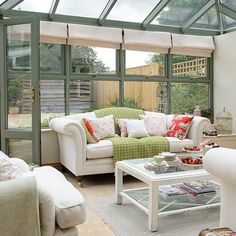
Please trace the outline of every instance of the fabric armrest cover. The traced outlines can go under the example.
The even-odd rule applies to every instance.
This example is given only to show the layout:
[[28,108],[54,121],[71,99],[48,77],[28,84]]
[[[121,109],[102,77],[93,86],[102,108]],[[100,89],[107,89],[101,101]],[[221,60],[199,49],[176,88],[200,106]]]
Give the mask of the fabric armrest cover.
[[38,183],[39,182],[43,183],[41,185],[47,193],[49,193],[53,200],[55,206],[56,216],[56,221],[59,227],[62,229],[68,228],[84,222],[86,216],[83,196],[81,194],[71,183],[67,181],[63,174],[62,174],[54,168],[49,166],[44,167],[36,168],[33,171]]

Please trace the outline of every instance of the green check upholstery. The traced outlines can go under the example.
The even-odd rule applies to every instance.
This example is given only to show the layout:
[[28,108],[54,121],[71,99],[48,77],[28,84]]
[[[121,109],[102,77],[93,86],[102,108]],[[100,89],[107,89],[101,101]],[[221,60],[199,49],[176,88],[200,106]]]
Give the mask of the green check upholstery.
[[168,142],[167,138],[160,136],[152,136],[150,137],[146,137],[138,139],[134,138],[123,138],[119,137],[109,138],[113,145],[113,150],[114,162],[124,160],[140,158],[151,157],[160,153],[161,152],[165,152],[170,150],[169,142]]

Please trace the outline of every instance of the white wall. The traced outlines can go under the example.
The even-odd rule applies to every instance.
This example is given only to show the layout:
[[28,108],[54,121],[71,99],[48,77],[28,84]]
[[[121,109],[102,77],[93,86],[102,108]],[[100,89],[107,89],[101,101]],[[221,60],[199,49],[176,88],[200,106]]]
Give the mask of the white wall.
[[226,107],[226,110],[230,112],[233,118],[233,132],[236,133],[236,32],[233,32],[222,35],[214,37],[215,43],[216,48],[214,54],[214,103],[215,117],[218,112],[223,111],[223,107]]

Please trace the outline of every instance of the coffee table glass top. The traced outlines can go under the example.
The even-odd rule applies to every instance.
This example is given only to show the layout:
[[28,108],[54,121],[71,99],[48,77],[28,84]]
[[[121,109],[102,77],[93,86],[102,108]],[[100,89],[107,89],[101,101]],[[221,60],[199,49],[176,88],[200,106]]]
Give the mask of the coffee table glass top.
[[179,161],[181,157],[186,156],[186,154],[181,154],[177,156],[177,158],[173,161],[167,161],[169,167],[159,168],[154,168],[153,170],[149,170],[144,167],[145,163],[149,163],[153,161],[153,158],[135,159],[121,161],[122,165],[127,167],[128,168],[143,174],[144,175],[148,177],[153,178],[159,177],[163,174],[168,175],[173,175],[179,173],[177,172],[190,171],[196,171],[196,170],[200,171],[204,171],[202,165],[187,165],[183,164]]

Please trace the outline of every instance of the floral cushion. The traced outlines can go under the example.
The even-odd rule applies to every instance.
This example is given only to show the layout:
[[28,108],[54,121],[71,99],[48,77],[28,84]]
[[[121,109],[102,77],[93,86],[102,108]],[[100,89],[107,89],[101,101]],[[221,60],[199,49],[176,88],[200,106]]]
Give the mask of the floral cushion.
[[91,127],[89,130],[94,139],[98,141],[102,139],[115,136],[115,129],[113,115],[109,115],[101,118],[93,119],[87,119],[89,122],[91,126]]
[[5,181],[14,179],[18,177],[22,176],[22,174],[14,165],[10,160],[10,159],[7,155],[0,151],[0,181]]
[[152,117],[145,115],[140,115],[139,118],[144,121],[144,123],[149,135],[154,136],[165,136],[166,134],[166,121],[164,120],[160,117]]
[[183,138],[184,140],[187,135],[188,131],[191,126],[191,123],[194,116],[192,115],[176,115],[178,114],[174,115],[173,119],[169,128],[166,134],[166,136],[170,137],[174,137],[178,138],[182,140]]

